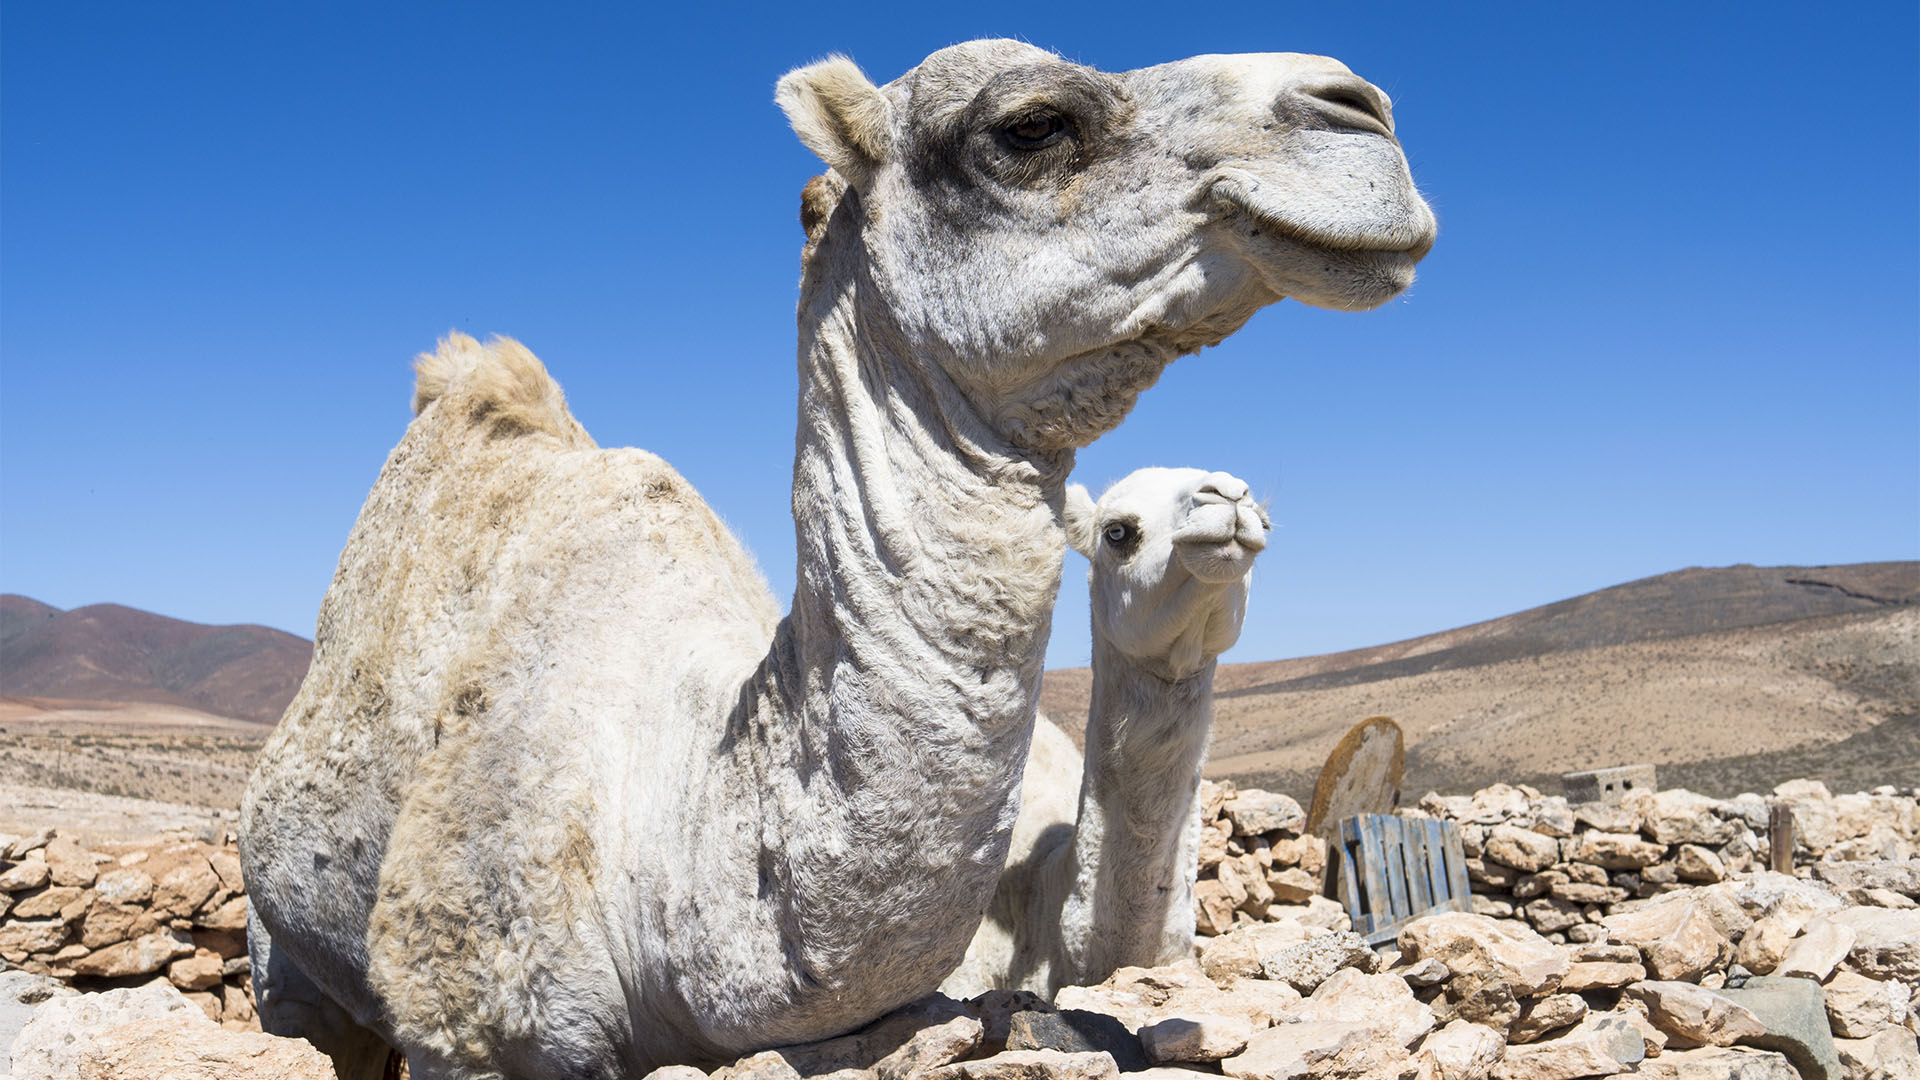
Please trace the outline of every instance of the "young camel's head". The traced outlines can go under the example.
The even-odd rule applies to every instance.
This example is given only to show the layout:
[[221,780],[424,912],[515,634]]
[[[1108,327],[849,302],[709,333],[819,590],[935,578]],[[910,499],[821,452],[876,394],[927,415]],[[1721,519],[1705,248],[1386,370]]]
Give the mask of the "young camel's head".
[[808,187],[801,215],[810,233],[803,286],[803,321],[851,295],[869,332],[941,367],[989,424],[1015,445],[1041,451],[1083,446],[1118,423],[1170,360],[1223,340],[1260,308],[1289,296],[1317,306],[1359,311],[1379,306],[1406,289],[1435,236],[1435,219],[1413,184],[1385,94],[1329,58],[1287,53],[1201,56],[1121,73],[1102,72],[1017,41],[982,40],[942,49],[893,82],[875,87],[850,60],[836,57],[786,75],[775,93],[801,140],[832,168]]
[[1068,542],[1090,561],[1089,579],[1094,633],[1139,666],[1166,680],[1180,680],[1198,673],[1237,640],[1243,623],[1253,561],[1266,545],[1271,522],[1244,482],[1229,474],[1190,468],[1145,468],[1117,482],[1097,502],[1077,483],[1068,488],[1066,515]]

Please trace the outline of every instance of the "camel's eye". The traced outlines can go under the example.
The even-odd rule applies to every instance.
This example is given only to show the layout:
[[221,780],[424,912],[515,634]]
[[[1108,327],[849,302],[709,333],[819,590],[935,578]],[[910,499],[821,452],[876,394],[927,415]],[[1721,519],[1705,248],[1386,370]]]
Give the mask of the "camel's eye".
[[1006,125],[1002,130],[1009,143],[1017,150],[1028,151],[1041,149],[1057,142],[1068,133],[1068,125],[1064,117],[1055,112],[1046,111],[1028,114]]
[[1103,534],[1108,542],[1117,547],[1129,544],[1135,536],[1137,531],[1133,525],[1123,522],[1114,522],[1106,527]]

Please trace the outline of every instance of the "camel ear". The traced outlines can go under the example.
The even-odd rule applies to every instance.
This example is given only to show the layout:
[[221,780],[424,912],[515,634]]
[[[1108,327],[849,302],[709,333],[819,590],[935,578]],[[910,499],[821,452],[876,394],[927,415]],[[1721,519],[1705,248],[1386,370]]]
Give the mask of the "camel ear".
[[1082,484],[1069,484],[1066,492],[1065,513],[1065,526],[1068,544],[1074,550],[1091,560],[1094,554],[1095,516],[1095,505],[1087,489]]
[[802,143],[855,186],[862,186],[886,157],[891,115],[890,105],[882,93],[849,58],[834,55],[815,64],[792,71],[778,81],[775,97]]

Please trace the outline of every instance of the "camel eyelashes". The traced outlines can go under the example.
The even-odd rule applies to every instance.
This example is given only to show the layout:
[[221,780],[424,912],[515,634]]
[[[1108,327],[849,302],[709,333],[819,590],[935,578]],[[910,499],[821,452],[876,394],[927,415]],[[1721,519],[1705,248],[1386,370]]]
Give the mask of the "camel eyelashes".
[[1001,132],[1011,146],[1016,150],[1031,151],[1049,147],[1068,135],[1070,129],[1065,117],[1056,112],[1046,111],[1027,114],[1003,126]]
[[1136,538],[1138,530],[1134,525],[1126,522],[1115,522],[1106,526],[1102,533],[1108,542],[1116,547],[1123,547],[1128,545]]

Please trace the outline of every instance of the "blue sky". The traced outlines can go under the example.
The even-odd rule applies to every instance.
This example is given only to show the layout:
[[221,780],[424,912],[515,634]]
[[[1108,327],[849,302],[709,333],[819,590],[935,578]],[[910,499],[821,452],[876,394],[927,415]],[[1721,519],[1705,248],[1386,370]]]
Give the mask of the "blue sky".
[[[646,446],[676,464],[748,542],[782,597],[792,591],[791,481],[799,189],[818,170],[770,101],[779,73],[836,50],[888,80],[945,43],[1014,35],[1113,71],[1205,52],[1303,50],[1336,56],[1389,91],[1417,179],[1441,216],[1441,238],[1408,296],[1364,316],[1277,304],[1223,346],[1175,363],[1121,428],[1081,454],[1078,476],[1095,488],[1146,463],[1229,469],[1270,497],[1277,525],[1235,661],[1310,654],[1407,638],[1689,565],[1821,563],[1920,558],[1920,27],[1914,4],[1300,5],[965,4],[676,9],[638,5],[60,4],[23,0],[0,8],[0,587],[65,607],[111,600],[203,622],[262,622],[308,636],[341,543],[408,414],[410,357],[448,329],[518,336],[544,358],[601,444]],[[1082,561],[1071,557],[1049,661],[1071,666],[1088,656]]]

